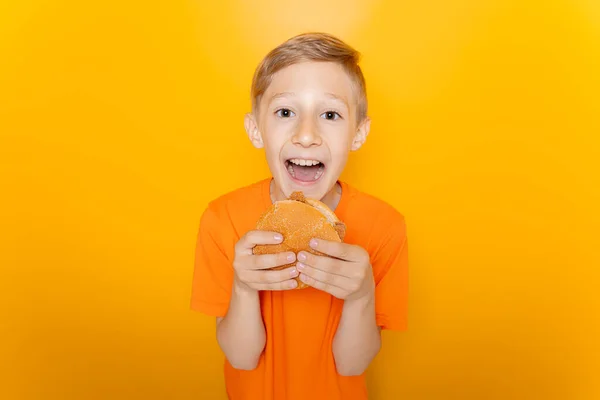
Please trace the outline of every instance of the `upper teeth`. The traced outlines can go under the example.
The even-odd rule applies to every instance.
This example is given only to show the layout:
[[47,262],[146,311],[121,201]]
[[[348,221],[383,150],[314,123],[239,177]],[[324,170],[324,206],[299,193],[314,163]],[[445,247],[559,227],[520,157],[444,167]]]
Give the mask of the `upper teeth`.
[[316,160],[295,159],[290,159],[289,161],[294,164],[302,166],[311,166],[315,165],[320,164],[320,162]]

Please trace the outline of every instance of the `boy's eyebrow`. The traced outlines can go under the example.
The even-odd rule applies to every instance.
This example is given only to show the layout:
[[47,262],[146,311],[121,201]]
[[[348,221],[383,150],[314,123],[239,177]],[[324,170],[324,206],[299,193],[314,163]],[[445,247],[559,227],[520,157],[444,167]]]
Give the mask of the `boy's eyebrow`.
[[333,93],[325,93],[327,96],[333,99],[338,100],[344,103],[347,109],[349,107],[348,103],[345,97],[339,96]]
[[279,92],[281,93],[276,93],[272,96],[271,97],[270,101],[272,101],[278,98],[289,96],[293,96],[296,94],[292,92]]

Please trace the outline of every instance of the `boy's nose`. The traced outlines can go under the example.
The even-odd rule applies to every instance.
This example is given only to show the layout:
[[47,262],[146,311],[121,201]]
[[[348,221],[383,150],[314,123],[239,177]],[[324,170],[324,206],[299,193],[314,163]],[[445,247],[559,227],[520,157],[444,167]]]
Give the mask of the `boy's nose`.
[[293,144],[298,144],[305,147],[317,146],[321,144],[321,138],[317,131],[316,126],[312,123],[307,121],[303,123],[299,126],[292,139]]

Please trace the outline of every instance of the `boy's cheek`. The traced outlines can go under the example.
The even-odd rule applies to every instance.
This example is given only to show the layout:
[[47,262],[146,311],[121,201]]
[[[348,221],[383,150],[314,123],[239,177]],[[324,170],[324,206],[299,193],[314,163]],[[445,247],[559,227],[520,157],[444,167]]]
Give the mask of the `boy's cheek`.
[[342,164],[342,165],[347,161],[350,150],[350,146],[346,146],[342,148],[334,152],[333,151],[331,155],[332,157],[332,161],[337,164]]

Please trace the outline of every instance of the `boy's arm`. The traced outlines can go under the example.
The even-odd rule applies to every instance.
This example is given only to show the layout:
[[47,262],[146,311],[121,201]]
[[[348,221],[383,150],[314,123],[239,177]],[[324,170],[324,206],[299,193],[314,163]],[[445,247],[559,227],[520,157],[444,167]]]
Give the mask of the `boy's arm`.
[[314,249],[326,255],[322,256],[304,252],[299,253],[298,257],[300,261],[297,266],[301,273],[300,279],[309,285],[327,292],[340,299],[344,299],[344,303],[341,318],[332,345],[332,349],[338,374],[346,376],[360,375],[365,371],[381,347],[380,331],[376,321],[375,300],[375,283],[369,255],[365,250],[358,246],[335,242],[313,239],[310,244]]
[[234,281],[229,309],[225,317],[217,318],[217,340],[228,361],[235,369],[248,370],[255,369],[258,363],[266,342],[265,329],[261,314],[258,291],[243,288]]
[[253,255],[253,247],[259,244],[279,244],[284,239],[279,233],[262,231],[249,231],[237,243],[235,247],[235,258],[233,262],[234,275],[229,306],[225,317],[217,319],[217,340],[229,363],[236,369],[251,370],[257,367],[266,342],[266,334],[260,306],[259,290],[290,290],[298,285],[294,278],[297,274],[297,270],[293,266],[279,270],[269,270],[273,267],[282,266],[295,260],[295,253],[285,252],[275,254]]
[[[374,277],[372,273],[366,273],[367,294],[355,299],[353,295],[345,301],[339,326],[335,337],[333,346],[336,363],[339,359],[340,364],[348,363],[356,368],[352,373],[359,374],[366,369],[381,347],[381,338],[380,333],[382,329],[389,329],[400,330],[405,328],[406,319],[407,270],[408,266],[407,245],[404,220],[400,219],[393,224],[394,228],[389,230],[389,235],[379,250],[374,256],[372,261],[378,271],[386,271],[380,274],[376,284],[372,281]],[[373,273],[373,268],[367,269]]]
[[363,249],[358,246],[321,240],[311,241],[311,246],[320,252],[332,257],[319,256],[306,252],[301,252],[298,257],[299,261],[300,279],[311,286],[329,293],[337,298],[344,299],[342,314],[332,346],[334,357],[338,371],[342,375],[356,375],[364,372],[381,347],[380,330],[385,329],[401,330],[406,328],[406,316],[408,273],[408,259],[406,233],[406,228],[403,217],[399,214],[395,213],[385,220],[390,224],[382,243],[372,257]]
[[361,375],[368,367],[381,348],[381,342],[380,329],[376,323],[374,288],[363,297],[355,299],[345,300],[341,318],[337,331],[334,337],[332,348],[337,370],[340,375],[348,376]]

